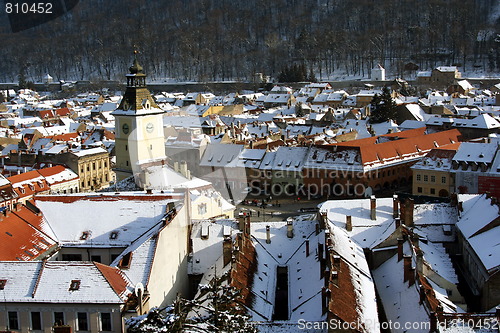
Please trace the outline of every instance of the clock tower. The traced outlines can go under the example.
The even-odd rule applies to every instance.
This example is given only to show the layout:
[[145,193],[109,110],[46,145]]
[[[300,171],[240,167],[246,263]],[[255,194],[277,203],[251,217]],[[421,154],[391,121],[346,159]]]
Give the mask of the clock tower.
[[155,102],[146,86],[146,76],[143,72],[142,66],[138,62],[135,54],[133,65],[130,68],[130,73],[126,75],[127,84],[125,93],[119,106],[112,114],[115,118],[115,132],[116,172],[118,181],[127,178],[139,170],[138,165],[143,163],[157,161],[166,159],[165,152],[165,145],[163,127],[163,112]]

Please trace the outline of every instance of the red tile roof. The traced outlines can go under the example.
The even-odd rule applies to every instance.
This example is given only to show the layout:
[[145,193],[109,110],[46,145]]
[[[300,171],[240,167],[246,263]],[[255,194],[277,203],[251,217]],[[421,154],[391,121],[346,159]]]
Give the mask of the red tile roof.
[[367,164],[391,160],[392,159],[401,159],[413,155],[422,155],[434,148],[439,147],[458,142],[461,134],[457,129],[417,136],[412,136],[419,131],[412,130],[396,133],[397,134],[412,131],[416,131],[407,135],[403,138],[378,143],[374,143],[381,137],[395,137],[392,134],[360,140],[356,140],[345,143],[333,144],[339,146],[345,146],[358,147],[360,151],[362,163]]
[[0,261],[28,261],[37,259],[56,245],[56,240],[44,232],[48,227],[43,219],[42,214],[38,215],[23,205],[18,210],[6,212],[6,216],[0,215]]
[[63,142],[72,141],[78,137],[79,137],[78,133],[74,132],[75,133],[68,133],[51,136],[46,137],[52,139],[52,141],[65,141]]
[[55,115],[61,116],[65,116],[70,114],[71,112],[71,110],[69,108],[65,107],[64,108],[56,109],[54,112]]
[[120,269],[113,267],[108,266],[94,261],[94,264],[99,270],[105,278],[112,288],[117,295],[122,299],[127,298],[128,294],[129,294],[128,287],[131,287],[131,284],[124,274]]

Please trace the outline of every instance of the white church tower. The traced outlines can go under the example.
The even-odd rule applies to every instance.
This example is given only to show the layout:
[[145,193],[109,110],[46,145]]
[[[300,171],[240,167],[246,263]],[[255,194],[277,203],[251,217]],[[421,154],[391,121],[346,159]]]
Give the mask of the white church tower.
[[127,81],[126,91],[118,108],[112,113],[115,118],[115,132],[116,172],[118,181],[125,179],[140,170],[139,165],[144,163],[148,163],[166,159],[165,152],[165,144],[163,128],[163,112],[155,102],[146,86],[146,76],[143,72],[143,67],[138,63],[135,51],[134,63],[130,68],[130,73],[126,75]]
[[371,80],[376,81],[385,81],[385,69],[379,64],[377,64],[371,71]]

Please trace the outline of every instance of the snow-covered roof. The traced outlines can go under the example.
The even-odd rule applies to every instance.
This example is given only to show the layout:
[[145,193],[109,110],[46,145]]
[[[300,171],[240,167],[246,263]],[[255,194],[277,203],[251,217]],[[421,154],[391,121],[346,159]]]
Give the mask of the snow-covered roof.
[[460,145],[456,154],[454,155],[453,160],[459,162],[463,161],[467,162],[484,163],[488,164],[492,162],[498,149],[498,145],[495,143],[479,143],[465,142]]
[[[324,285],[324,281],[320,277],[318,258],[312,253],[306,257],[305,248],[305,239],[309,239],[312,250],[316,244],[324,238],[324,232],[315,235],[315,224],[305,218],[298,218],[293,222],[294,238],[287,238],[287,222],[251,222],[251,233],[257,255],[257,267],[253,281],[252,292],[255,296],[251,312],[254,320],[271,321],[273,315],[275,303],[276,280],[278,267],[288,266],[289,280],[289,321],[295,322],[304,317],[309,321],[323,321],[325,318],[321,310],[321,289]],[[266,243],[266,226],[270,226],[270,243]]]
[[244,145],[229,144],[225,144],[213,143],[208,145],[200,162],[200,166],[227,167],[232,167],[236,166],[239,160],[239,156],[244,149]]
[[499,260],[500,256],[500,245],[498,242],[498,234],[500,231],[500,226],[498,222],[500,218],[499,213],[499,207],[484,195],[459,195],[459,201],[462,201],[463,211],[456,226],[470,245],[488,272],[489,270],[498,271],[500,264]]
[[88,262],[65,262],[57,261],[39,262],[5,262],[0,262],[0,279],[7,279],[3,293],[3,301],[7,302],[50,303],[97,303],[101,304],[112,303],[119,304],[124,302],[129,292],[130,283],[123,273],[114,268],[96,263]]
[[107,153],[107,152],[104,148],[100,147],[98,147],[96,148],[85,149],[74,151],[72,151],[72,154],[77,156],[80,157],[86,156],[103,153]]
[[188,263],[188,274],[203,274],[208,271],[208,270],[223,253],[223,241],[227,233],[234,236],[236,232],[237,226],[234,220],[218,220],[216,223],[208,220],[202,220],[200,221],[193,221],[193,227],[191,232],[192,252],[192,256]]
[[128,247],[132,242],[150,229],[162,223],[161,219],[166,212],[166,207],[170,202],[175,204],[176,200],[164,194],[141,194],[132,192],[128,194],[113,195],[109,194],[91,195],[37,196],[35,200],[36,205],[42,212],[60,243],[65,246],[88,247]]

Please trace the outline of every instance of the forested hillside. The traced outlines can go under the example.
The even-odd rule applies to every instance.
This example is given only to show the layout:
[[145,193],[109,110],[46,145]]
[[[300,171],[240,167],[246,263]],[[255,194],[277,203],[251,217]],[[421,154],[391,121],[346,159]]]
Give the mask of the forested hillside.
[[312,68],[318,79],[325,79],[338,73],[369,76],[369,70],[378,62],[390,67],[393,73],[404,74],[405,65],[411,62],[423,70],[439,65],[460,65],[462,70],[481,69],[485,71],[500,71],[500,43],[494,40],[499,32],[498,0],[220,0],[81,0],[70,14],[38,27],[18,33],[11,33],[5,14],[0,14],[0,81],[16,81],[23,66],[29,80],[40,81],[43,74],[49,73],[56,79],[121,79],[131,62],[133,44],[141,51],[140,58],[151,78],[172,78],[182,80],[251,80],[254,72],[259,72],[276,77],[285,66],[297,64]]

